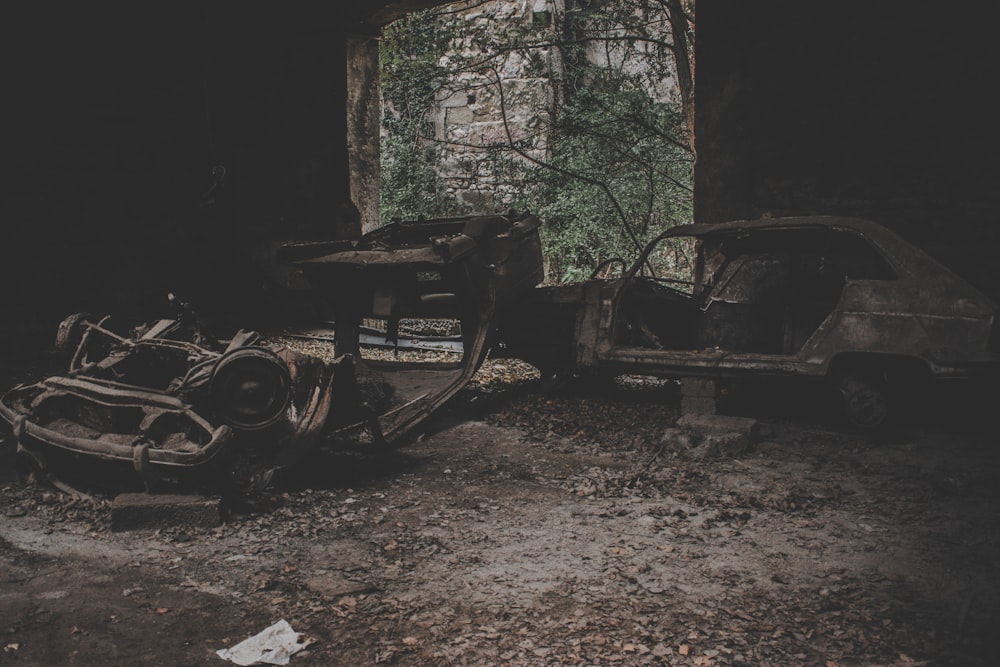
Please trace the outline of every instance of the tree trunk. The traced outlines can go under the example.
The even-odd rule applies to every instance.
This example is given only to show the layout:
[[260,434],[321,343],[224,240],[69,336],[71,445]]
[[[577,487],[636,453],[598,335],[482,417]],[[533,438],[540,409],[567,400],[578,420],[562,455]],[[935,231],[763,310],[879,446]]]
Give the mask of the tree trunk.
[[689,20],[684,8],[684,4],[689,4],[690,10],[694,13],[694,4],[693,0],[686,2],[682,0],[663,0],[669,14],[679,91],[681,96],[682,107],[688,130],[688,140],[690,144],[692,155],[695,151],[694,130],[694,108],[695,100],[694,77],[694,60],[693,45],[689,40],[689,27],[693,28],[693,20]]

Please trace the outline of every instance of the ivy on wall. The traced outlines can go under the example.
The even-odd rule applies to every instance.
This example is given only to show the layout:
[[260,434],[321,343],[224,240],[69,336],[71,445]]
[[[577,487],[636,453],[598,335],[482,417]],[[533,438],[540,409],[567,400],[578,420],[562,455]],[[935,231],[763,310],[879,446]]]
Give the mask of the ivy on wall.
[[439,216],[459,212],[457,201],[446,196],[444,180],[439,176],[438,167],[443,147],[426,135],[427,115],[433,106],[436,95],[447,83],[450,72],[439,64],[440,57],[449,47],[456,31],[432,11],[414,12],[384,28],[380,49],[380,81],[383,105],[381,148],[381,217],[384,222],[397,217],[412,217],[416,215]]

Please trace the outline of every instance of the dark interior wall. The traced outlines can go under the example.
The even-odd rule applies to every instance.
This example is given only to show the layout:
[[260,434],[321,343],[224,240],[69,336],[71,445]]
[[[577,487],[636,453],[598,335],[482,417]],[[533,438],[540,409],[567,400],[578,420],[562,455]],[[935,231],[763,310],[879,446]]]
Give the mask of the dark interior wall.
[[[140,318],[166,314],[166,292],[172,290],[211,311],[225,310],[234,320],[253,306],[241,250],[263,238],[325,238],[352,233],[353,220],[344,220],[343,204],[349,200],[345,127],[346,21],[284,9],[280,14],[242,4],[238,12],[218,6],[132,5],[133,9],[102,13],[82,4],[37,9],[5,10],[2,22],[5,116],[3,160],[6,167],[0,211],[0,266],[6,313],[0,323],[0,354],[16,354],[17,345],[48,345],[56,324],[66,313],[84,310]],[[214,164],[224,164],[229,174],[213,205],[198,206]]]
[[997,84],[1000,70],[991,5],[973,2],[937,3],[896,0],[847,0],[831,4],[796,0],[698,0],[695,216],[701,221],[714,222],[767,215],[816,214],[858,215],[884,223],[942,260],[996,298],[1000,296],[1000,274],[995,259],[1000,251],[1000,178]]
[[207,93],[221,164],[234,165],[229,174],[232,189],[227,195],[237,231],[245,224],[255,224],[269,238],[333,238],[339,230],[339,206],[349,198],[346,125],[346,27],[335,17],[284,8],[278,16],[261,8],[258,13],[234,15],[217,13],[210,17],[208,40],[210,82]]
[[[5,62],[0,267],[6,309],[0,321],[0,355],[18,354],[16,345],[46,347],[57,320],[71,311],[90,310],[144,318],[164,314],[164,294],[172,289],[209,311],[240,321],[258,305],[241,262],[243,248],[262,238],[320,237],[353,233],[342,206],[349,200],[345,99],[346,35],[372,33],[361,21],[385,3],[310,11],[285,7],[144,5],[112,12],[83,6],[5,9],[0,24],[0,48]],[[855,214],[886,223],[952,266],[996,298],[1000,296],[998,209],[998,55],[989,3],[863,0],[823,3],[795,0],[702,0],[698,1],[696,217],[705,222],[773,214]],[[228,180],[213,206],[198,207],[213,164],[227,166]]]
[[[8,110],[4,161],[7,167],[2,204],[2,268],[8,302],[7,330],[13,318],[33,320],[67,308],[97,306],[83,297],[90,285],[101,287],[112,280],[116,254],[130,256],[150,238],[163,235],[168,221],[191,211],[199,189],[207,188],[208,155],[202,98],[201,36],[187,25],[188,16],[135,16],[135,28],[123,33],[117,23],[99,21],[79,10],[66,9],[56,13],[26,10],[4,16],[5,106]],[[139,288],[148,278],[137,272],[119,294]],[[117,295],[109,286],[106,296],[113,300]]]

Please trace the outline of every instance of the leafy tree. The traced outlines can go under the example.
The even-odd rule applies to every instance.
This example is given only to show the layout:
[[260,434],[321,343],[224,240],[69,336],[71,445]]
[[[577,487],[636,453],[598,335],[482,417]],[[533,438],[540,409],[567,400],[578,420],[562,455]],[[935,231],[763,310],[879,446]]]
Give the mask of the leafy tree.
[[434,103],[436,94],[446,85],[452,72],[439,65],[440,56],[448,49],[453,33],[434,11],[422,11],[410,14],[388,26],[383,31],[380,50],[380,80],[383,102],[383,135],[381,141],[382,170],[380,191],[381,217],[385,220],[397,217],[411,217],[416,213],[432,216],[446,215],[459,212],[460,207],[454,199],[447,196],[444,183],[437,171],[444,148],[426,133],[427,115]]
[[[383,45],[392,48],[398,69],[383,79],[386,101],[395,109],[407,104],[415,113],[387,115],[383,182],[385,207],[430,213],[459,211],[463,205],[444,195],[445,183],[433,162],[458,148],[474,151],[477,159],[466,166],[466,186],[490,185],[503,204],[535,212],[545,222],[542,232],[551,279],[572,280],[587,276],[596,264],[611,257],[633,258],[650,237],[691,217],[691,44],[694,24],[679,0],[567,0],[565,13],[492,23],[459,21],[455,9],[429,11],[410,18],[411,26],[392,26],[401,30],[419,26],[421,42],[408,42],[393,32]],[[473,147],[435,138],[421,122],[435,102],[457,91],[496,97],[502,112],[502,128]],[[500,73],[518,68],[546,75],[553,84],[549,101],[529,122],[513,118],[511,82]],[[450,48],[430,55],[444,43]],[[400,74],[412,65],[414,74]]]

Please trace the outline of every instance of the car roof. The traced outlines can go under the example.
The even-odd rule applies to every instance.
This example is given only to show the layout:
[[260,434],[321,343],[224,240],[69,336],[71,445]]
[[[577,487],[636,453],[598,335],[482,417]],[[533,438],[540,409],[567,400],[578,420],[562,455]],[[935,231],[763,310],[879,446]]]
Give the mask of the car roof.
[[684,225],[672,228],[663,236],[668,237],[689,236],[703,238],[743,231],[802,228],[816,228],[847,231],[862,237],[876,247],[902,278],[925,281],[930,280],[938,281],[944,280],[958,288],[972,292],[978,298],[988,302],[987,298],[955,273],[897,234],[878,223],[860,218],[833,216],[802,216],[740,220],[721,223],[703,223]]

